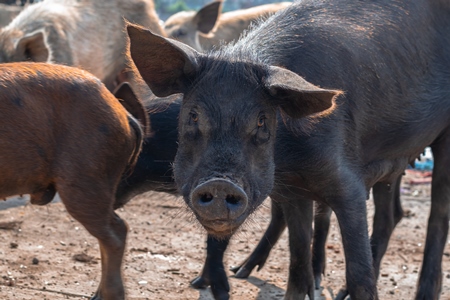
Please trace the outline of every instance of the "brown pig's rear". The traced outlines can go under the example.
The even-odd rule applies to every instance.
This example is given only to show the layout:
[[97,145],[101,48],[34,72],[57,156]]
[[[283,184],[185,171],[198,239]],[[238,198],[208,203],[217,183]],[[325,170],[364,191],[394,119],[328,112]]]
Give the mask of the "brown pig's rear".
[[124,298],[124,291],[121,279],[120,271],[127,229],[126,225],[113,211],[115,189],[128,164],[134,164],[142,142],[142,133],[136,122],[97,78],[87,72],[69,67],[36,63],[12,63],[0,65],[0,197],[4,198],[18,194],[31,194],[31,201],[36,204],[47,204],[58,191],[69,213],[85,226],[87,230],[99,240],[103,266],[101,283],[97,294],[100,298],[119,299]]

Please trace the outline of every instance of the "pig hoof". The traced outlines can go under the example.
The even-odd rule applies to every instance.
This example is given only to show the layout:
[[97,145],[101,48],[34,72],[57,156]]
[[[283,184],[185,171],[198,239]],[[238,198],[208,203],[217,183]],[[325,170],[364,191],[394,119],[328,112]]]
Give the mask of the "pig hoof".
[[98,293],[97,291],[90,300],[101,300],[101,298]]
[[315,289],[318,290],[320,289],[321,285],[321,276],[319,275],[320,276],[316,276],[314,282],[315,280]]
[[231,268],[230,266],[230,271],[231,271],[236,274],[242,266],[232,266]]
[[[302,293],[294,292],[287,291],[284,297],[284,300],[291,300],[302,299],[306,299],[307,294],[306,293]],[[312,299],[314,299],[313,297]]]
[[225,291],[221,291],[223,292],[214,293],[214,299],[217,300],[228,300],[230,299],[229,294],[229,293]]
[[[336,300],[343,300],[347,298],[345,297],[347,297],[349,293],[348,294],[348,290],[343,288],[342,290],[341,288],[335,299]],[[350,300],[349,298],[348,300]]]
[[245,264],[244,266],[236,267],[231,268],[230,270],[235,273],[235,276],[233,277],[243,279],[248,278],[252,270],[245,267]]
[[210,284],[210,281],[206,279],[201,276],[199,276],[190,282],[190,283],[193,288],[199,289],[203,289],[207,288]]

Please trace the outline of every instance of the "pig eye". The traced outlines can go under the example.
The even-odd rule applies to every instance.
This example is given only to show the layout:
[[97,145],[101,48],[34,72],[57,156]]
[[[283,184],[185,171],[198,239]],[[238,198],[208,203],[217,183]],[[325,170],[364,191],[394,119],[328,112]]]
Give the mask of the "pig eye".
[[190,115],[191,121],[195,123],[199,122],[198,121],[198,117],[199,118],[197,113],[193,112],[191,112]]
[[263,115],[262,114],[259,118],[257,125],[259,127],[263,127],[265,124],[266,117]]
[[266,125],[267,116],[261,112],[257,120],[257,126],[252,132],[253,145],[258,146],[265,144],[270,140],[270,131],[268,127]]

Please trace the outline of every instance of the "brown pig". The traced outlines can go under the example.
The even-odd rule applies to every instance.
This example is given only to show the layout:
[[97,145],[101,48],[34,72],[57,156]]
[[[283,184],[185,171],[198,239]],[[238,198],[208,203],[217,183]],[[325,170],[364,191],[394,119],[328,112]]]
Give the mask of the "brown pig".
[[121,266],[127,232],[126,223],[114,213],[115,203],[115,193],[123,173],[134,166],[141,148],[143,137],[141,126],[97,78],[85,71],[71,67],[41,63],[30,63],[24,62],[0,64],[0,199],[20,194],[30,194],[31,203],[43,205],[51,201],[57,191],[69,214],[78,221],[100,242],[102,273],[100,285],[93,299],[123,299],[125,295],[121,277]]

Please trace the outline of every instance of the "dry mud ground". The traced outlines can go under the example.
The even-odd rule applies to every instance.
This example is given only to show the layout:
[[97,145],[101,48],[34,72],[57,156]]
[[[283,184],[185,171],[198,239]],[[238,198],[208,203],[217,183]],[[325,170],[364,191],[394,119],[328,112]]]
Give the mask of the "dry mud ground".
[[[83,227],[69,216],[61,203],[53,203],[44,207],[28,205],[0,211],[0,299],[85,299],[93,294],[99,281],[100,261],[97,241],[87,233]],[[205,234],[185,209],[181,199],[162,193],[147,193],[134,199],[118,212],[128,223],[130,227],[123,271],[128,299],[212,299],[210,290],[197,290],[190,288],[189,281],[199,274],[205,255]],[[378,287],[380,299],[414,299],[415,286],[423,255],[427,219],[430,206],[430,184],[424,183],[409,185],[411,179],[423,180],[421,173],[408,173],[402,185],[402,202],[407,214],[394,231],[389,247],[383,261]],[[287,237],[286,232],[274,248],[264,268],[259,272],[254,271],[248,280],[238,280],[230,277],[232,299],[282,299],[285,291],[289,259]],[[240,263],[248,256],[262,235],[269,220],[270,202],[266,201],[264,205],[232,241],[225,257],[225,263],[227,267]],[[344,283],[344,262],[339,230],[334,215],[327,246],[328,265],[323,283],[324,289],[315,299],[330,299]],[[450,299],[450,244],[446,245],[443,261],[443,289],[441,299]],[[370,224],[374,206],[370,199],[368,203]]]

